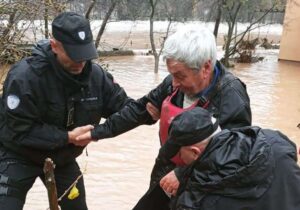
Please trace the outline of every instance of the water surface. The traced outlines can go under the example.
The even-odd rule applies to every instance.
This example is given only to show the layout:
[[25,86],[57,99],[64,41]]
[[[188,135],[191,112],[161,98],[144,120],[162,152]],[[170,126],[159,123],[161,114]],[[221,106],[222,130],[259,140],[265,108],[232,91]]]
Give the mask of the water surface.
[[[85,174],[85,179],[88,205],[90,210],[130,210],[147,189],[151,170],[159,147],[158,134],[158,124],[151,126],[141,126],[116,138],[103,140],[99,142],[88,145],[88,152],[89,156],[82,155],[78,160],[81,167]],[[259,63],[253,64],[239,64],[231,71],[245,82],[250,96],[253,115],[253,124],[268,128],[279,129],[299,145],[300,141],[300,129],[296,127],[300,121],[300,64],[283,62],[277,62],[278,51],[269,51],[265,60]],[[105,58],[104,62],[109,63],[110,71],[118,83],[123,86],[129,95],[134,98],[138,98],[144,95],[162,81],[167,74],[166,66],[161,62],[159,74],[155,75],[153,72],[153,58],[150,56],[133,56],[131,57],[117,57]],[[37,181],[29,193],[24,210],[38,210],[47,209],[48,204],[46,190],[39,180]]]

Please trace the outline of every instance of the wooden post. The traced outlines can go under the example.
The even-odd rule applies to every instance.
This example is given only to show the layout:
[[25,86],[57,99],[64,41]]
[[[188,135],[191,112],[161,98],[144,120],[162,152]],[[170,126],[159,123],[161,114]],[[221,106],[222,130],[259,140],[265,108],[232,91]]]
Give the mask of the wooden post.
[[49,158],[48,157],[45,161],[43,170],[45,175],[45,182],[48,193],[48,197],[49,201],[50,210],[58,210],[60,209],[58,205],[57,192],[55,179],[54,175],[54,171],[55,165],[51,159]]
[[44,16],[45,32],[45,39],[49,39],[49,32],[48,23],[49,13],[48,9],[50,5],[50,4],[49,0],[44,0]]

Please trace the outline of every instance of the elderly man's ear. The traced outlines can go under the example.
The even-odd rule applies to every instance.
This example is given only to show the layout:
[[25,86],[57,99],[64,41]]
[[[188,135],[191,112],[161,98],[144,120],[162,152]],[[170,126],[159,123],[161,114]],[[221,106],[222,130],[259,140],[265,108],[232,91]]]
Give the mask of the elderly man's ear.
[[200,147],[195,146],[191,146],[190,149],[190,150],[192,153],[193,160],[199,159],[198,158],[202,153],[203,149]]

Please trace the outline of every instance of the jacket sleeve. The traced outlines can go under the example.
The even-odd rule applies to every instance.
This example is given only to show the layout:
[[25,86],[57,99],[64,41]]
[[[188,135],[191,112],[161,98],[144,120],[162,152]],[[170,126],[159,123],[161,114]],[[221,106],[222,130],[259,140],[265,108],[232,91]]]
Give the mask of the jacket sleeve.
[[220,120],[221,128],[224,129],[228,129],[247,126],[250,126],[252,121],[252,117],[250,105],[250,100],[246,90],[246,86],[239,80],[237,78],[232,84],[228,84],[228,86],[225,91],[224,89],[222,92],[220,107],[221,112],[220,115]]
[[129,97],[128,97],[124,89],[117,83],[115,83],[113,76],[109,73],[103,70],[102,70],[104,74],[102,81],[103,90],[104,94],[103,93],[104,99],[103,101],[104,105],[104,109],[102,115],[102,117],[107,118],[116,112],[120,110],[127,104],[134,100]]
[[1,141],[7,141],[11,143],[38,149],[50,150],[62,147],[68,143],[68,132],[60,129],[55,126],[44,123],[41,119],[39,110],[37,105],[39,100],[36,94],[34,94],[34,88],[31,87],[31,83],[25,74],[16,76],[16,74],[10,74],[7,79],[4,85],[3,103],[5,122],[1,130]]
[[147,124],[149,125],[155,123],[150,115],[146,109],[146,104],[149,102],[153,103],[156,107],[160,110],[163,101],[169,93],[171,88],[171,76],[168,76],[163,82],[154,89],[144,96],[138,100],[129,102],[125,107],[121,109],[117,112],[109,117],[103,124],[97,125],[91,134],[93,139],[100,139],[113,137],[123,133],[143,124]]

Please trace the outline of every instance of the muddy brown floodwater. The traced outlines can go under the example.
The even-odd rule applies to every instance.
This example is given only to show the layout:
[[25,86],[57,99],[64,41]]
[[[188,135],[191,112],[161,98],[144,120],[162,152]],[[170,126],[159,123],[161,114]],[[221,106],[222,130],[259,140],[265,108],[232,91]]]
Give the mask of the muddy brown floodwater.
[[[158,124],[151,126],[141,126],[116,138],[103,140],[99,142],[88,145],[88,156],[84,155],[78,158],[79,163],[85,174],[84,176],[86,185],[87,202],[90,210],[128,210],[132,208],[148,187],[150,173],[159,147],[158,136]],[[278,129],[290,137],[299,147],[300,141],[300,129],[296,127],[300,121],[300,63],[277,62],[278,51],[262,51],[261,53],[266,56],[265,60],[259,63],[251,64],[238,64],[232,71],[246,83],[250,97],[253,116],[253,124],[268,128]],[[132,56],[130,57],[116,57],[104,58],[105,62],[109,64],[110,71],[120,85],[124,87],[128,94],[134,98],[138,98],[142,96],[157,85],[168,74],[165,65],[161,61],[159,74],[155,75],[153,72],[153,58],[150,56]],[[48,206],[46,190],[38,179],[29,193],[24,210],[46,210]]]

